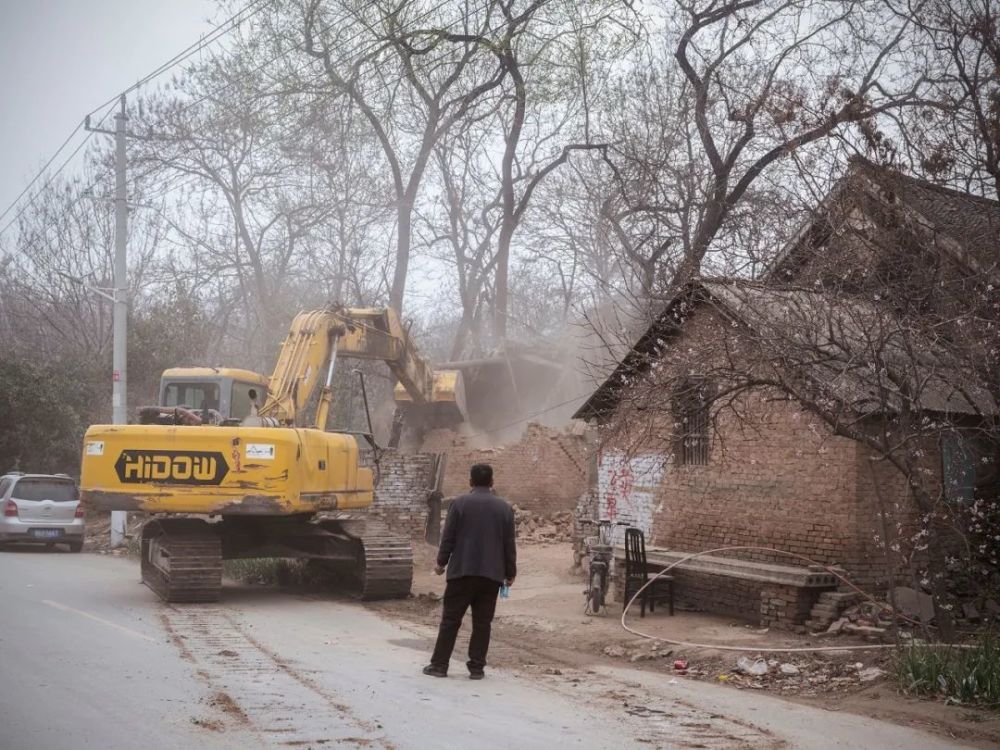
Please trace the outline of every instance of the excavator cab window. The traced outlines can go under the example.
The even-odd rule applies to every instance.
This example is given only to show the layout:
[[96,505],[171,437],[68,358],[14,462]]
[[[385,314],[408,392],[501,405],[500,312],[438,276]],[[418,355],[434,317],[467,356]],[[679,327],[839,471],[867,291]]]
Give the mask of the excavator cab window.
[[259,385],[235,381],[232,386],[229,418],[242,419],[250,415],[252,407],[255,402],[259,408],[266,398],[266,389]]
[[170,383],[166,384],[164,406],[185,406],[195,410],[208,409],[218,410],[220,405],[220,389],[218,383],[189,381]]

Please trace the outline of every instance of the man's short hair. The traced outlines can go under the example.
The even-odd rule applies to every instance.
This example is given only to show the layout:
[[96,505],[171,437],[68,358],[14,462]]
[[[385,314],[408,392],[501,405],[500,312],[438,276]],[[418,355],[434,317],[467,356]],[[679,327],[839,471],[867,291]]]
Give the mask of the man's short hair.
[[492,487],[493,481],[493,468],[488,464],[476,464],[471,467],[470,474],[470,485],[474,487]]

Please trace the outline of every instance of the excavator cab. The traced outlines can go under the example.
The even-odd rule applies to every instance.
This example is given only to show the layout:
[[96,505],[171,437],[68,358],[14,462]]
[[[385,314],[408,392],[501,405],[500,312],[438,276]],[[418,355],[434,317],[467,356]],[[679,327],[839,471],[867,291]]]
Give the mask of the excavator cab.
[[161,378],[159,404],[164,407],[183,407],[195,412],[210,411],[217,412],[222,420],[241,420],[250,415],[253,407],[262,404],[267,396],[268,378],[252,371],[230,368],[191,367],[187,368],[171,368],[165,371]]

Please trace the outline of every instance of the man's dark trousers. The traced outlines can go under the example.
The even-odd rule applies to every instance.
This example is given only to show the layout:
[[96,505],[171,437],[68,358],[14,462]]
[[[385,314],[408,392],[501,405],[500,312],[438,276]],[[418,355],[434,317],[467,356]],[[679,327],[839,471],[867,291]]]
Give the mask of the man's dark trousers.
[[468,668],[471,673],[482,672],[485,666],[491,631],[491,623],[494,616],[500,584],[492,579],[476,576],[465,576],[448,580],[444,594],[442,619],[436,644],[431,660],[432,665],[447,671],[458,632],[467,609],[472,609],[472,632],[470,638]]

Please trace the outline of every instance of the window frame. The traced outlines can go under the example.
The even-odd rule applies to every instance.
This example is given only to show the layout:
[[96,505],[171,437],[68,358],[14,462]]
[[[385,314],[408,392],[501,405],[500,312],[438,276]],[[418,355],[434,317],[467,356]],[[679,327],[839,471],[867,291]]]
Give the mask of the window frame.
[[683,379],[674,390],[673,399],[673,415],[677,431],[674,442],[674,464],[680,466],[707,466],[710,462],[712,435],[711,430],[711,406],[713,402],[715,390],[714,384],[707,378],[702,376],[693,376]]
[[[216,402],[215,407],[209,407],[217,410],[222,406],[223,388],[224,384],[216,380],[195,380],[170,380],[165,383],[163,393],[164,406],[186,407],[196,411],[204,409],[205,398],[209,395],[206,391],[206,387],[211,386],[215,390],[214,394]],[[180,389],[201,389],[203,393],[202,403],[196,406],[182,403],[170,404],[168,397],[171,388]]]
[[252,413],[252,409],[248,409],[246,414],[237,416],[235,413],[237,387],[245,387],[247,398],[247,402],[252,407],[254,403],[249,400],[249,390],[256,390],[257,394],[257,405],[258,409],[266,399],[266,387],[246,381],[234,379],[231,386],[229,404],[228,417],[242,419]]

